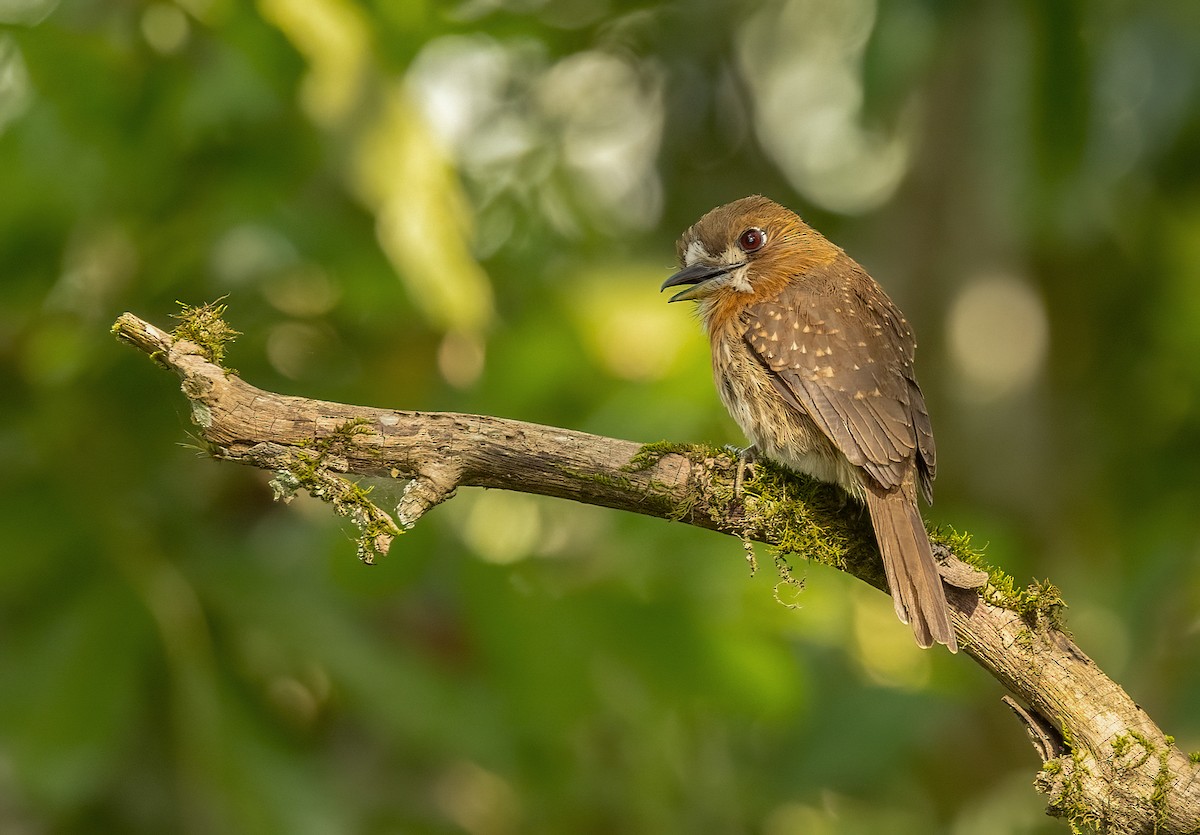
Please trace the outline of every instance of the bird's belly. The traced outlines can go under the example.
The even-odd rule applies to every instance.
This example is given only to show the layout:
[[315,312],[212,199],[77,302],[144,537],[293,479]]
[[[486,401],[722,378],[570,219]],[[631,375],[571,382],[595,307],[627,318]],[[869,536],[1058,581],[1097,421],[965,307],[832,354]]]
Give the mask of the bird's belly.
[[857,470],[835,446],[808,414],[787,402],[775,387],[769,371],[753,358],[739,339],[733,346],[726,342],[714,345],[713,358],[714,377],[724,405],[760,454],[797,472],[809,475],[819,480],[839,485],[853,495],[860,496],[862,488]]

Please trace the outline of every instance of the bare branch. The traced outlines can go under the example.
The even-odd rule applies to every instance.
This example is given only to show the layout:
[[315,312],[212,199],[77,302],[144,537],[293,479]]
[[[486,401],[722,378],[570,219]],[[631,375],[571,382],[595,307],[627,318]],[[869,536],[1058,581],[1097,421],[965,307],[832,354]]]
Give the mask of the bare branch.
[[[740,491],[732,489],[739,469],[736,455],[707,447],[633,442],[488,416],[379,409],[286,396],[257,389],[208,359],[204,347],[165,332],[127,313],[118,318],[113,333],[180,375],[195,420],[215,456],[273,471],[282,497],[302,488],[327,500],[360,527],[360,555],[367,561],[387,551],[392,539],[461,486],[492,487],[557,497],[675,520],[778,546],[781,551],[832,565],[882,589],[886,585],[868,526],[833,488],[758,463]],[[1049,797],[1049,813],[1066,818],[1073,830],[1094,829],[1112,834],[1200,832],[1200,770],[1125,692],[1095,665],[1059,626],[1061,599],[1049,584],[1017,590],[1009,577],[967,553],[964,538],[933,533],[959,646],[1019,700],[1006,699],[1027,728],[1042,765],[1035,784]],[[371,502],[367,491],[342,477],[346,474],[410,480],[397,509],[397,522]]]

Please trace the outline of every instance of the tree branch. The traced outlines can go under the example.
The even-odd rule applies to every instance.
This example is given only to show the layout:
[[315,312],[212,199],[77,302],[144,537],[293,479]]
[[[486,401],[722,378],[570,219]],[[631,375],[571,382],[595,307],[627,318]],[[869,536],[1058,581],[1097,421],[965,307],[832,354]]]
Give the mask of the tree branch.
[[[360,527],[359,554],[367,563],[387,551],[392,539],[461,486],[499,488],[556,497],[675,520],[778,546],[780,553],[822,561],[887,590],[869,526],[834,488],[759,463],[735,496],[736,456],[703,446],[637,443],[495,417],[368,408],[282,395],[256,389],[213,361],[233,331],[215,326],[221,307],[188,309],[174,335],[126,313],[117,320],[112,332],[179,375],[194,418],[214,456],[273,471],[276,494],[286,499],[302,488],[326,500]],[[960,648],[1020,700],[1005,699],[1026,727],[1043,764],[1035,783],[1049,798],[1048,813],[1065,818],[1075,831],[1090,829],[1112,833],[1200,833],[1200,769],[1071,639],[1058,622],[1062,601],[1048,583],[1017,591],[1008,575],[982,565],[963,537],[933,533]],[[393,520],[344,474],[409,480]]]

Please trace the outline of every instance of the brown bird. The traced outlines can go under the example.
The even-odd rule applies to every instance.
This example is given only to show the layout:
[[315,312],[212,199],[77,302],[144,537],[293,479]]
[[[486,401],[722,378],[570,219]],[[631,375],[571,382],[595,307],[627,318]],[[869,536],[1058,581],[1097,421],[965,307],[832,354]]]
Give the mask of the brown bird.
[[915,340],[906,319],[866,270],[786,208],[762,196],[751,196],[710,211],[680,237],[677,247],[681,270],[666,280],[661,289],[689,284],[669,301],[695,300],[710,339],[714,377],[723,403],[759,453],[795,471],[838,485],[868,506],[898,618],[911,626],[918,644],[924,648],[938,642],[957,652],[942,583],[917,505],[917,489],[930,502],[935,471],[935,449],[930,420],[913,368]]

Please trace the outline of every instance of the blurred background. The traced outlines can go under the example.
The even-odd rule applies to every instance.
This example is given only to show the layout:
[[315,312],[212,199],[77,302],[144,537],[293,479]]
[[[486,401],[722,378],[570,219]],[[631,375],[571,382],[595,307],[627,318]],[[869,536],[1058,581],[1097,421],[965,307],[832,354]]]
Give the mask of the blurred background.
[[[292,394],[398,408],[488,413],[633,439],[744,443],[712,391],[706,343],[689,311],[659,295],[680,232],[711,207],[757,191],[790,205],[867,267],[907,313],[919,336],[918,369],[937,429],[940,468],[932,519],[971,532],[988,557],[1024,582],[1048,577],[1064,590],[1076,639],[1186,749],[1200,749],[1200,11],[1192,0],[948,4],[939,0],[779,0],[655,3],[632,0],[161,0],[0,0],[0,831],[7,833],[992,833],[1063,832],[1031,785],[1039,763],[993,681],[962,657],[917,649],[884,596],[829,569],[796,565],[808,582],[795,610],[777,604],[767,548],[751,578],[738,541],[682,525],[522,495],[467,490],[429,515],[374,569],[355,561],[352,530],[313,500],[273,505],[265,474],[201,455],[177,381],[110,336],[109,325],[125,309],[166,327],[178,305],[228,297],[230,323],[245,333],[228,359],[252,384]],[[390,508],[400,484],[375,492]]]

